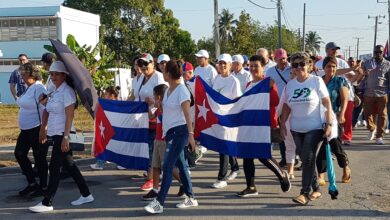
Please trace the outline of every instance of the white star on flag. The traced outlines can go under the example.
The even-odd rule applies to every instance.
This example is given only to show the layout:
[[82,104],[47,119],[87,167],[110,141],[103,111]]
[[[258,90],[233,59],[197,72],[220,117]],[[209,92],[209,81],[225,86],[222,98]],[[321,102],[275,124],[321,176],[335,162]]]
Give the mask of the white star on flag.
[[205,103],[206,99],[204,99],[203,104],[204,105],[197,105],[199,110],[199,114],[198,118],[201,117],[203,117],[206,122],[207,116],[207,112],[210,110],[204,106],[207,104]]
[[100,132],[102,138],[105,139],[104,134],[105,127],[103,125],[102,121],[101,121],[99,126]]

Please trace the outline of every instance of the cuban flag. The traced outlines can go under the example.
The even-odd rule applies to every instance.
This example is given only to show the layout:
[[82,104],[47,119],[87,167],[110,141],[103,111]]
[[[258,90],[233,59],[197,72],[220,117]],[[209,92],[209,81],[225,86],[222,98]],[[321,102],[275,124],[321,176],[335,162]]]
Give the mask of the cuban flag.
[[199,143],[209,149],[228,155],[243,158],[271,158],[270,113],[269,108],[270,104],[269,91],[269,78],[262,81],[239,97],[233,100],[227,98],[211,88],[206,82],[198,76],[195,83],[195,107],[195,137],[201,142]]
[[148,137],[149,133],[148,130],[149,126],[148,121],[148,105],[144,102],[140,102],[120,101],[104,99],[99,99],[99,103],[97,108],[95,120],[95,131],[94,154],[97,159],[114,162],[119,165],[130,169],[147,170],[149,158]]

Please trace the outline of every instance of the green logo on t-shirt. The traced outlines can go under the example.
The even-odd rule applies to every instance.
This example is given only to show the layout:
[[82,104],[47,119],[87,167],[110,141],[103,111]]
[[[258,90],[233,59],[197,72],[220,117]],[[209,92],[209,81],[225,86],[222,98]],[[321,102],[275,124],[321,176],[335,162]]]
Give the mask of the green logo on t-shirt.
[[294,94],[292,98],[295,99],[296,99],[302,96],[303,94],[303,98],[305,98],[309,96],[310,96],[311,92],[309,88],[301,88],[303,89],[298,89],[294,90]]

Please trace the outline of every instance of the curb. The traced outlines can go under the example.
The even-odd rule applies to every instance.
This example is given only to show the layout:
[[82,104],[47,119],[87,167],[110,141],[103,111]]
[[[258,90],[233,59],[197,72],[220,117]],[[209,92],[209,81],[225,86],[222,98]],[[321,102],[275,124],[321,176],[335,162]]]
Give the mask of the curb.
[[[15,166],[11,167],[6,167],[0,168],[0,175],[9,174],[21,174],[21,170],[19,166]],[[75,160],[76,165],[80,167],[88,165],[93,163],[97,160],[94,158],[89,158],[87,159],[79,159]]]

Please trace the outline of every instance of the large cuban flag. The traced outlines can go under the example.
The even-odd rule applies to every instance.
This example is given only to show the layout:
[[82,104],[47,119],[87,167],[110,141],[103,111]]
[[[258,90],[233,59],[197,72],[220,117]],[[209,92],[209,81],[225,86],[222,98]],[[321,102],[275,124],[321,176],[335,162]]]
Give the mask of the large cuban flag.
[[227,98],[211,88],[206,82],[198,76],[195,83],[195,103],[196,107],[195,112],[195,137],[199,140],[201,144],[209,149],[225,154],[242,158],[271,158],[270,117],[269,107],[270,103],[269,92],[269,78],[262,81],[246,92],[240,97],[233,100]]
[[95,131],[94,154],[97,159],[114,162],[119,165],[131,169],[147,170],[148,168],[149,155],[148,144],[148,105],[144,102],[139,102],[119,101],[103,99],[99,99],[99,103],[96,111],[95,124]]

